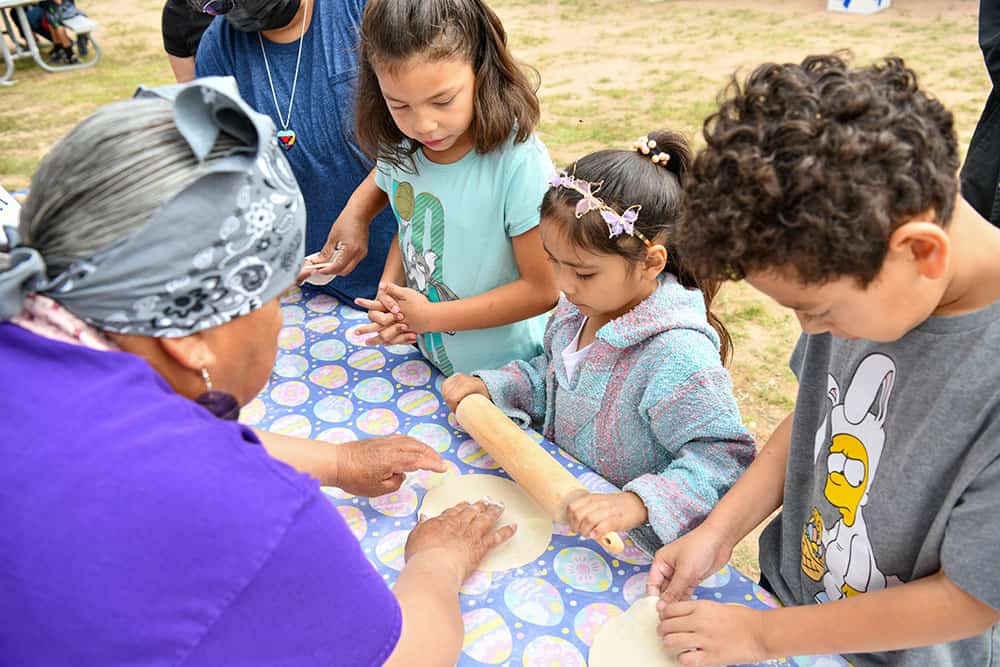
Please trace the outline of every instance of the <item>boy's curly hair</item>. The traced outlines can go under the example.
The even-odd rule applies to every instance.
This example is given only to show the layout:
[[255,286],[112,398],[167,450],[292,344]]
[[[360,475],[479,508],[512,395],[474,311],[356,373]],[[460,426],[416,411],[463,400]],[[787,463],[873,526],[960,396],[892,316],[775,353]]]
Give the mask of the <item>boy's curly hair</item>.
[[672,235],[691,270],[704,277],[741,279],[750,273],[792,269],[804,283],[820,283],[850,275],[866,287],[880,271],[893,230],[916,215],[932,210],[936,223],[946,226],[953,213],[957,188],[958,151],[952,116],[937,100],[918,89],[916,74],[897,57],[854,71],[837,55],[810,56],[799,65],[764,64],[753,71],[742,86],[734,78],[722,96],[719,111],[706,120],[703,133],[708,146],[697,155],[687,183],[688,211]]

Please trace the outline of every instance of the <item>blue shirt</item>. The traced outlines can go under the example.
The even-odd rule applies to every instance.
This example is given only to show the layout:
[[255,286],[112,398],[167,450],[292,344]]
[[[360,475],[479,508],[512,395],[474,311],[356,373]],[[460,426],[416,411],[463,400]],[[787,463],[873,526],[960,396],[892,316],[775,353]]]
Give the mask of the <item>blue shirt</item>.
[[[333,224],[355,189],[370,172],[373,165],[359,149],[355,138],[353,108],[358,66],[356,48],[364,0],[315,1],[311,22],[303,40],[295,97],[290,121],[288,117],[289,102],[300,42],[279,44],[263,40],[280,115],[296,133],[296,142],[286,154],[305,198],[307,210],[306,253],[312,253],[321,249]],[[238,32],[219,16],[204,33],[196,58],[197,76],[226,75],[235,77],[242,96],[254,109],[271,117],[278,128],[282,129],[269,82],[258,34]],[[349,276],[337,278],[322,288],[351,303],[356,296],[373,298],[396,227],[391,212],[384,211],[371,223],[368,255]]]
[[[435,302],[467,298],[495,289],[520,277],[511,238],[528,232],[539,224],[540,207],[553,167],[544,144],[534,136],[522,143],[515,143],[513,132],[503,145],[483,156],[472,150],[454,164],[438,164],[427,159],[421,150],[414,154],[416,173],[409,173],[379,160],[375,183],[386,192],[399,223],[399,240],[408,286],[418,290]],[[445,374],[499,367],[515,359],[529,359],[540,353],[546,318],[544,314],[519,322],[494,328],[463,331],[451,335],[436,333],[421,335],[417,341],[423,354]]]

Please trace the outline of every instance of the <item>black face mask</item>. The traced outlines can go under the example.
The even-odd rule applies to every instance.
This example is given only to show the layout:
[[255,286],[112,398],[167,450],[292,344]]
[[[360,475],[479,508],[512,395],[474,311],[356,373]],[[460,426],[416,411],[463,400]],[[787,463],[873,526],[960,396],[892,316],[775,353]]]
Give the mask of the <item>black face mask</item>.
[[225,14],[226,19],[234,29],[244,32],[258,32],[277,29],[284,27],[292,21],[301,4],[301,0],[237,0],[233,9]]

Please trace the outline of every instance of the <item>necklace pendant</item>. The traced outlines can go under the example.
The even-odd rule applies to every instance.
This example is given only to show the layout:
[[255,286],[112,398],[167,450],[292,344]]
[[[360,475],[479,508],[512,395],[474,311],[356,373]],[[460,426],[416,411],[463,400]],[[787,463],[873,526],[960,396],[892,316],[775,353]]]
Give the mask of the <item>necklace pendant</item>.
[[286,151],[290,150],[296,142],[296,133],[290,129],[285,129],[277,132],[276,136],[279,142]]

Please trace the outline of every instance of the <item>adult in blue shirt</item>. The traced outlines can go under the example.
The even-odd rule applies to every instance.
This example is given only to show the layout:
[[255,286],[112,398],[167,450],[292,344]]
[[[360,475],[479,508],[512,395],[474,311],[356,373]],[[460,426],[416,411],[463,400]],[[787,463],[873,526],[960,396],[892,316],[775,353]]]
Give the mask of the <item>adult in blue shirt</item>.
[[341,214],[355,188],[369,175],[373,165],[357,146],[354,134],[354,95],[357,72],[357,36],[365,0],[189,0],[199,10],[220,15],[205,32],[196,56],[197,76],[227,75],[235,77],[242,97],[257,111],[271,116],[279,131],[278,135],[307,204],[306,254],[322,251],[329,258],[338,243],[342,246],[333,270],[340,276],[322,288],[352,305],[355,297],[373,298],[397,224],[388,209],[369,222]]

